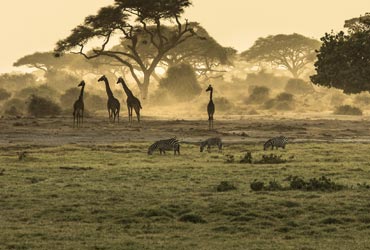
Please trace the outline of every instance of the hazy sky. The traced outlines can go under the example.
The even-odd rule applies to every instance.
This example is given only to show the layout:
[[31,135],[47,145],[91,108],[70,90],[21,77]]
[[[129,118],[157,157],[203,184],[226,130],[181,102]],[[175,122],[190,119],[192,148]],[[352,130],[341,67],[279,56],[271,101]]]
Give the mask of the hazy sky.
[[[258,37],[281,33],[289,34],[295,32],[311,37],[319,38],[326,32],[333,30],[337,31],[341,29],[345,20],[365,13],[370,11],[370,0],[364,0],[341,1],[335,0],[312,0],[308,1],[288,0],[258,0],[254,1],[240,0],[230,0],[226,1],[216,0],[193,0],[193,6],[187,10],[184,16],[191,21],[198,21],[221,45],[234,47],[241,52],[251,46]],[[1,44],[0,49],[0,72],[13,71],[12,65],[19,57],[39,51],[51,51],[58,40],[67,36],[72,28],[83,22],[85,16],[95,13],[101,7],[113,3],[113,0],[65,0],[61,1],[51,0],[29,0],[8,1],[2,0],[0,11]],[[226,7],[225,3],[231,4]]]

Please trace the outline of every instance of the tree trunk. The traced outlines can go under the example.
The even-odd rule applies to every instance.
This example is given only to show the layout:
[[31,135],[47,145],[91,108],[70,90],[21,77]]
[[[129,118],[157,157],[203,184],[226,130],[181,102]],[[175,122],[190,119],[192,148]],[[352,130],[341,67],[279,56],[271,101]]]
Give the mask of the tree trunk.
[[147,99],[148,97],[148,92],[150,80],[150,75],[149,73],[145,73],[144,75],[144,79],[142,85],[140,87],[141,96],[143,100]]

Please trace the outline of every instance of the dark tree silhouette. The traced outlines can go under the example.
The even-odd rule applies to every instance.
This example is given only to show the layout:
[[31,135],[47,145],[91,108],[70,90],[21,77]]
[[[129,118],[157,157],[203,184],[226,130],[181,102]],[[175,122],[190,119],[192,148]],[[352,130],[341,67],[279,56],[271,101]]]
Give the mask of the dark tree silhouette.
[[315,64],[316,74],[311,77],[312,82],[318,85],[329,87],[333,87],[341,89],[346,93],[358,93],[362,91],[370,91],[370,13],[362,17],[354,19],[345,22],[345,27],[349,28],[348,32],[341,31],[338,33],[327,33],[320,39],[323,43],[318,52],[317,59]]
[[[193,29],[189,26],[189,22],[181,23],[180,17],[186,7],[190,6],[190,0],[116,0],[114,5],[101,8],[97,15],[93,15],[86,17],[84,23],[73,29],[71,35],[57,43],[55,50],[56,56],[60,56],[65,52],[79,48],[78,53],[89,59],[95,58],[101,56],[111,57],[122,65],[128,67],[132,76],[140,88],[141,93],[144,98],[147,96],[151,76],[158,64],[167,52],[184,42],[189,38],[196,35]],[[156,52],[153,57],[149,59],[138,51],[138,38],[144,35],[147,37],[146,43],[140,43],[141,46],[147,44],[154,47]],[[121,38],[128,50],[120,51],[121,50],[108,49],[107,45],[115,34],[123,36]],[[167,25],[163,24],[170,21],[175,22],[176,26],[175,32],[169,37],[163,31]],[[85,49],[90,41],[95,38],[100,38],[101,42],[100,48],[89,51]],[[135,69],[140,69],[140,73]],[[142,79],[139,74],[143,75]]]
[[248,61],[268,62],[278,67],[284,66],[289,71],[290,71],[294,78],[298,78],[302,74],[306,67],[306,65],[314,61],[315,57],[315,50],[320,47],[320,42],[314,39],[308,38],[302,35],[294,33],[289,35],[281,34],[272,36],[272,35],[265,38],[259,38],[250,49],[241,53],[242,58]]

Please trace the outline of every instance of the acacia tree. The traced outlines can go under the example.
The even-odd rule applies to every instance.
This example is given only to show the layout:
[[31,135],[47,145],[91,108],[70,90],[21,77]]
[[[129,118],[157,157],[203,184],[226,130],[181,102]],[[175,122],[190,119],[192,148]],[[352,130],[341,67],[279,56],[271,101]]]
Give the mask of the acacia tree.
[[298,78],[304,71],[307,65],[308,64],[314,61],[316,55],[315,50],[320,47],[320,42],[315,39],[312,39],[299,34],[294,33],[289,35],[282,34],[276,35],[271,35],[265,38],[259,38],[251,48],[241,53],[242,58],[248,61],[268,62],[277,67],[284,67],[292,74],[294,78]]
[[[66,38],[58,42],[55,51],[57,56],[61,55],[65,52],[79,48],[78,53],[89,59],[104,56],[110,57],[125,66],[129,68],[131,74],[139,87],[143,98],[147,97],[150,78],[155,69],[160,61],[166,53],[196,34],[193,29],[189,26],[189,22],[181,23],[180,17],[186,7],[190,6],[190,0],[116,0],[114,5],[101,8],[96,15],[86,17],[84,23],[73,29],[71,34]],[[152,58],[147,57],[138,51],[138,37],[143,34],[148,37],[147,43],[155,48],[156,52]],[[114,35],[120,35],[122,39],[127,43],[126,47],[128,51],[109,49],[107,45]],[[162,32],[168,21],[176,22],[176,30],[170,37]],[[87,52],[85,48],[93,38],[99,38],[101,42],[101,47]],[[135,68],[141,69],[139,73]]]
[[346,93],[358,93],[362,91],[370,91],[370,14],[366,14],[365,16],[348,20],[345,23],[345,27],[348,28],[348,32],[341,31],[338,33],[326,33],[324,37],[321,37],[322,45],[317,54],[317,60],[315,64],[316,75],[311,76],[311,81],[315,84],[328,87],[333,87],[341,89]]

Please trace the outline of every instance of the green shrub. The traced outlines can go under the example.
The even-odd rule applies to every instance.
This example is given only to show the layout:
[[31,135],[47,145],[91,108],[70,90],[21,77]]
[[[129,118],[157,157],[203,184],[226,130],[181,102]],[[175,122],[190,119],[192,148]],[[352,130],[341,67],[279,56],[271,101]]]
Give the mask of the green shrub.
[[234,108],[234,104],[227,99],[228,98],[222,97],[217,97],[213,99],[213,100],[215,104],[217,111],[225,112],[226,111],[232,110]]
[[264,182],[259,181],[255,180],[250,184],[250,188],[254,191],[262,191],[264,188]]
[[188,213],[190,214],[185,214],[180,217],[179,220],[179,221],[184,222],[189,222],[197,224],[198,223],[206,223],[206,220],[203,219],[202,216],[196,214]]
[[302,95],[310,93],[312,93],[314,90],[311,84],[308,83],[301,79],[296,79],[292,78],[294,79],[289,79],[285,87],[285,92],[297,95]]
[[219,185],[216,186],[216,191],[219,192],[225,192],[227,191],[236,190],[236,187],[232,184],[226,181],[222,181]]
[[273,154],[267,155],[263,154],[265,155],[262,155],[262,159],[254,162],[256,164],[278,164],[285,163],[286,161],[284,158],[283,160],[281,155],[278,155],[280,156]]
[[349,105],[343,105],[338,107],[337,107],[334,112],[335,115],[351,115],[360,116],[364,114],[360,108]]
[[270,91],[270,89],[264,86],[251,86],[249,90],[250,94],[249,96],[245,101],[246,104],[251,104],[249,103],[255,104],[259,104],[264,102],[269,99]]
[[3,101],[9,99],[11,97],[11,93],[6,90],[7,89],[0,88],[0,101]]
[[59,115],[61,112],[61,108],[57,104],[50,100],[45,98],[32,95],[30,98],[28,106],[28,113],[36,117],[41,117]]
[[247,152],[244,156],[240,161],[240,163],[252,163],[252,157],[251,152]]

